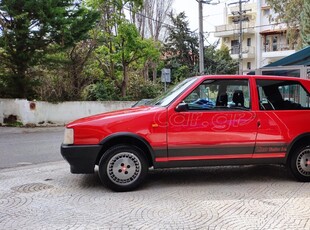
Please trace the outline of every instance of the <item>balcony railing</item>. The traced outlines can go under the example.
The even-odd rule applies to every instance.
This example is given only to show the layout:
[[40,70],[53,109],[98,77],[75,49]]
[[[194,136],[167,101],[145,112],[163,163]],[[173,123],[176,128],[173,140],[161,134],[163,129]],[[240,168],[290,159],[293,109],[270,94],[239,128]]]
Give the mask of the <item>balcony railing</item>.
[[[229,31],[233,32],[235,30],[239,30],[239,25],[237,24],[227,24],[223,25],[220,25],[215,27],[215,31],[218,32],[222,32]],[[242,24],[242,28],[245,29],[253,29],[254,31],[255,23],[254,21],[249,21],[251,22],[243,22]]]
[[232,56],[234,54],[239,54],[239,45],[235,45],[237,46],[232,46],[231,48],[231,52]]
[[[264,44],[263,49],[264,52],[271,52],[284,51],[291,50],[288,44]],[[294,50],[294,47],[291,49]]]
[[[250,57],[255,55],[255,47],[253,46],[243,46],[242,48],[242,52],[243,56],[245,56]],[[231,55],[238,55],[239,53],[239,46],[237,45],[233,46],[231,48]]]
[[[257,12],[257,7],[256,3],[248,3],[242,6],[243,10],[248,10],[246,11],[250,10],[250,12]],[[232,12],[238,12],[239,10],[239,6],[232,6],[230,7],[229,8],[228,15],[231,16],[233,15]]]

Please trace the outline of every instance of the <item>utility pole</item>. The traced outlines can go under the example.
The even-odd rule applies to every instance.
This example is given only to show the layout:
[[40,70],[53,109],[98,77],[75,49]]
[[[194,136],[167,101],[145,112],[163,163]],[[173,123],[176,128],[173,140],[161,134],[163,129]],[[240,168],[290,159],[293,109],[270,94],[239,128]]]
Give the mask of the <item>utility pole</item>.
[[250,10],[242,10],[242,4],[245,3],[249,2],[249,0],[239,0],[238,2],[234,2],[227,5],[231,5],[238,4],[239,6],[239,11],[233,11],[232,13],[233,15],[237,15],[233,20],[234,23],[239,23],[239,34],[238,44],[239,54],[239,75],[242,75],[243,73],[243,55],[242,50],[243,32],[243,21],[249,21],[249,18],[245,15],[247,11],[252,11]]
[[199,0],[198,5],[199,3],[199,75],[203,75],[204,73],[204,43],[203,26],[203,7],[202,5],[203,1]]
[[212,0],[195,0],[198,2],[199,12],[199,74],[202,75],[204,74],[204,40],[203,23],[203,5],[201,4],[210,4],[215,5],[219,3],[211,3]]

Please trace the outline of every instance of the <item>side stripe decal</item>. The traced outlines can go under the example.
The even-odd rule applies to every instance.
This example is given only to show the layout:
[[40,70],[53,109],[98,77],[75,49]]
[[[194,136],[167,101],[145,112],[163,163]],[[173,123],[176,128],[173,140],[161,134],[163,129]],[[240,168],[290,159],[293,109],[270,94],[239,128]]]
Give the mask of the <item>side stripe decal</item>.
[[167,157],[159,157],[155,159],[156,162],[160,162],[179,161],[187,161],[206,160],[217,160],[236,159],[251,159],[251,158],[255,159],[274,158],[284,158],[286,154],[285,152],[280,152],[278,153],[274,153],[254,154],[242,154],[222,155],[215,155],[195,156],[187,156]]

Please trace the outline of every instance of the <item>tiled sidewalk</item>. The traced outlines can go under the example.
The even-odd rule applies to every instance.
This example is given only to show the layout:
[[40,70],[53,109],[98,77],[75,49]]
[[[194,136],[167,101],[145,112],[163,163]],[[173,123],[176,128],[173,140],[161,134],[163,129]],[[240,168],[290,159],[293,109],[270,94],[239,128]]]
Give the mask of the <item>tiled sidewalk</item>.
[[55,162],[57,163],[44,164],[1,170],[0,175],[0,229],[149,229],[267,229],[310,229],[310,183],[302,183],[296,182],[284,167],[272,166],[215,167],[196,169],[151,171],[146,183],[137,191],[125,193],[118,193],[112,192],[101,185],[97,174],[91,175],[74,175],[69,173],[69,165],[65,162]]

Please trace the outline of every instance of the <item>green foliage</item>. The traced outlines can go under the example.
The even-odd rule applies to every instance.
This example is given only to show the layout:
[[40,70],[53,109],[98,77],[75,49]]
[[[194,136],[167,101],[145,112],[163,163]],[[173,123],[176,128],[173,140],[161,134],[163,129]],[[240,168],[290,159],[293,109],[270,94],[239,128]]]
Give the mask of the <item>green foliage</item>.
[[[144,0],[3,0],[0,3],[0,97],[25,97],[29,99],[46,100],[54,102],[68,100],[139,100],[143,98],[155,98],[162,90],[162,84],[156,83],[156,73],[160,77],[160,71],[163,67],[172,69],[172,84],[198,73],[198,35],[190,31],[188,22],[184,13],[176,15],[170,14],[170,18],[174,26],[167,28],[168,36],[164,45],[151,39],[145,39],[141,37],[135,25],[128,21],[124,13],[129,8],[133,11],[139,11]],[[235,73],[235,62],[230,58],[228,48],[221,48],[218,52],[213,45],[205,48],[206,56],[205,61],[207,73]],[[164,59],[160,60],[162,51]],[[153,82],[148,80],[153,78]]]
[[111,82],[104,81],[100,81],[94,84],[91,84],[84,88],[83,92],[82,93],[82,98],[83,100],[92,101],[103,101],[118,100],[120,99],[119,96],[120,93],[116,90]]
[[[185,14],[182,13],[174,17],[171,13],[170,17],[175,27],[169,27],[168,30],[169,33],[167,42],[164,46],[164,57],[166,55],[165,66],[172,69],[172,78],[173,82],[178,82],[185,78],[198,74],[198,60],[199,56],[198,51],[198,40],[197,35],[192,33],[189,29]],[[223,46],[218,50],[216,50],[217,44],[213,44],[204,48],[204,56],[205,74],[235,74],[237,70],[237,64],[230,56],[228,47]]]
[[229,50],[227,46],[222,45],[220,49],[216,50],[216,44],[205,47],[205,57],[204,55],[205,61],[204,59],[205,67],[205,73],[208,74],[235,74],[237,71],[238,67],[238,63],[232,59],[229,53]]
[[302,43],[303,47],[306,47],[310,45],[310,9],[310,1],[308,0],[304,0],[304,5],[303,10],[301,16],[301,31]]
[[191,72],[190,68],[186,65],[183,65],[176,67],[174,71],[173,72],[172,76],[174,80],[175,83],[180,82],[189,76],[193,75],[191,73]]
[[[289,42],[290,47],[293,48],[297,43],[297,46],[300,46],[301,44],[300,34],[298,29],[300,24],[301,24],[301,15],[300,13],[304,6],[304,2],[310,2],[307,0],[266,0],[266,1],[276,13],[276,16],[271,19],[277,22],[282,22],[286,23],[288,28],[287,31],[287,38]],[[309,18],[308,21],[309,23]]]
[[152,39],[142,39],[139,34],[135,25],[127,22],[124,22],[119,26],[118,35],[116,38],[116,48],[118,51],[115,56],[118,61],[122,64],[122,79],[121,88],[122,96],[125,97],[129,79],[128,71],[131,66],[139,61],[146,62],[146,60],[150,60],[155,61],[153,60],[159,59],[160,53]]
[[128,94],[124,97],[120,97],[120,91],[114,87],[113,82],[109,81],[98,81],[97,83],[91,84],[84,88],[82,95],[83,100],[91,101],[95,101],[99,100],[99,101],[122,100],[139,100],[149,98],[154,98],[159,95],[162,91],[162,87],[161,85],[148,80],[146,81],[139,76],[139,74],[132,74],[129,79]]
[[176,82],[183,78],[184,78],[196,75],[198,70],[198,39],[197,35],[191,32],[189,28],[189,24],[186,16],[184,12],[183,12],[175,16],[171,12],[169,16],[172,22],[173,26],[167,28],[168,36],[165,42],[163,52],[164,57],[166,57],[165,62],[165,66],[172,69],[172,81]]
[[152,82],[152,81],[143,79],[138,75],[134,75],[130,77],[130,78],[128,90],[128,94],[127,98],[130,100],[137,100],[154,98],[161,94],[162,92],[162,87],[160,84]]
[[1,52],[0,61],[5,65],[7,72],[7,82],[8,92],[14,97],[21,97],[30,98],[34,96],[33,86],[37,81],[36,76],[40,75],[36,71],[34,67],[39,64],[51,44],[59,44],[62,49],[72,46],[76,42],[86,38],[87,33],[99,16],[97,12],[91,11],[80,4],[73,0],[2,0],[0,3],[0,20],[1,24],[0,43],[0,48],[4,51]]
[[85,0],[86,4],[89,6],[98,9],[107,6],[110,8],[111,8],[111,6],[115,9],[120,12],[122,11],[124,6],[127,4],[131,6],[133,8],[139,9],[143,4],[143,0]]
[[[156,45],[152,40],[148,39],[142,39],[138,32],[138,31],[135,25],[126,21],[125,21],[119,25],[118,29],[118,33],[115,39],[115,47],[116,51],[114,56],[116,60],[118,60],[125,65],[129,65],[139,60],[145,61],[145,59],[157,60],[159,58],[160,54]],[[125,68],[123,65],[123,69]]]
[[102,69],[104,76],[114,82],[115,85],[121,92],[122,97],[126,97],[126,93],[129,80],[129,71],[135,71],[137,67],[142,66],[149,60],[159,60],[160,54],[159,49],[159,45],[151,39],[142,39],[137,30],[134,24],[128,22],[128,21],[124,19],[119,21],[117,28],[116,35],[103,33],[108,37],[103,37],[101,44],[95,51],[98,66]]
[[8,127],[22,127],[23,125],[23,123],[19,121],[15,121],[13,122],[5,123],[4,125]]
[[61,51],[60,50],[58,45],[50,46],[49,51],[42,59],[37,68],[41,76],[39,85],[34,88],[37,100],[45,100],[53,102],[69,100],[81,100],[81,93],[86,86],[100,80],[102,76],[98,74],[98,70],[94,66],[92,56],[92,52],[96,44],[92,40],[88,39],[75,44],[72,48]]

